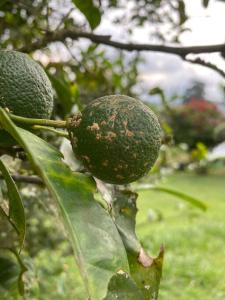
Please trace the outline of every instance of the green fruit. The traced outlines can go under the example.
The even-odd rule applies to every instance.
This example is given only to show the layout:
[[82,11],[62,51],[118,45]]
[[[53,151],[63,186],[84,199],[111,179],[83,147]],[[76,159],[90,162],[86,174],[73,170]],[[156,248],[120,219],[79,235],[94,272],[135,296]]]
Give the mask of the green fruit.
[[153,165],[157,159],[161,143],[161,128],[157,118],[153,112],[145,105],[140,101],[130,97],[121,95],[112,95],[99,98],[92,102],[83,110],[82,114],[75,115],[69,122],[68,128],[74,153],[83,163],[86,168],[96,177],[106,182],[116,184],[126,184],[134,181],[146,174]]
[[[0,106],[7,109],[12,113],[23,117],[34,118],[50,118],[53,108],[53,90],[49,79],[41,66],[27,55],[16,51],[0,50]],[[3,132],[0,132],[0,146],[4,146],[5,144],[9,144],[9,135],[4,135],[3,137]],[[8,136],[8,141],[6,140]]]
[[46,74],[41,66],[27,55],[16,51],[1,50],[0,53],[0,106],[8,108],[12,113],[21,116],[31,118],[48,118],[51,116],[53,108],[53,93],[51,84]]

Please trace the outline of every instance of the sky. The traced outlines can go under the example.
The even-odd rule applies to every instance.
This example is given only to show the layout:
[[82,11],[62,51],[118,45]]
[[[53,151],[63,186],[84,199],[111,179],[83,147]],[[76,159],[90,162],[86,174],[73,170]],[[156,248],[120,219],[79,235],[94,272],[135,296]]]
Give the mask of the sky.
[[[225,84],[225,80],[216,72],[205,67],[183,62],[178,56],[159,53],[143,52],[143,56],[146,61],[140,67],[140,76],[141,84],[139,88],[143,90],[143,94],[144,100],[150,100],[146,92],[155,86],[159,86],[164,89],[168,96],[183,94],[185,90],[190,84],[193,79],[205,82],[206,86],[206,98],[209,100],[219,102],[223,101],[224,95],[220,86]],[[183,33],[180,38],[181,44],[187,46],[216,44],[225,42],[225,4],[220,1],[211,0],[207,9],[204,9],[201,4],[201,0],[185,0],[187,13],[190,17],[186,24],[192,30]],[[95,33],[112,34],[112,38],[123,41],[127,39],[126,32],[112,26],[110,15],[107,15]],[[144,27],[135,29],[130,40],[139,43],[153,43],[158,41],[152,41],[148,39],[149,25]],[[199,56],[215,64],[225,71],[225,61],[221,58],[219,54],[203,54]],[[192,59],[194,56],[189,55]]]

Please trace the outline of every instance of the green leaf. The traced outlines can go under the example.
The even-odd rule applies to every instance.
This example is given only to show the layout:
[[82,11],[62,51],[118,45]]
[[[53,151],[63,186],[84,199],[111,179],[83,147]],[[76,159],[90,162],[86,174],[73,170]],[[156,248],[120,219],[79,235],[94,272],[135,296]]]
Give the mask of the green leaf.
[[114,199],[112,207],[112,213],[114,220],[115,218],[116,225],[124,243],[126,249],[130,251],[135,253],[139,253],[141,249],[141,246],[136,235],[135,230],[135,226],[136,222],[135,221],[137,210],[136,204],[137,194],[128,190],[120,191],[115,189],[114,195]]
[[17,232],[15,229],[15,227],[9,219],[9,217],[6,213],[4,209],[0,205],[0,249],[3,248],[10,248],[15,247],[15,237],[17,242],[18,239],[17,234]]
[[90,25],[92,29],[94,29],[100,24],[101,20],[101,13],[99,9],[94,5],[93,0],[73,0],[73,2],[79,10],[83,13]]
[[109,284],[108,291],[108,293],[104,300],[127,300],[125,299],[134,300],[144,300],[143,294],[141,292],[137,287],[137,286],[133,280],[125,273],[123,274],[117,274],[113,276]]
[[194,197],[183,193],[173,189],[169,188],[162,187],[158,186],[152,186],[151,189],[158,192],[162,192],[170,194],[175,196],[182,200],[183,200],[204,211],[207,209],[207,206],[200,200]]
[[151,89],[149,93],[151,94],[149,95],[160,95],[161,97],[165,97],[163,90],[159,87],[155,87]]
[[164,91],[159,87],[156,87],[152,88],[149,92],[150,95],[159,95],[161,99],[162,104],[166,111],[169,111],[167,112],[172,113],[172,109],[169,104],[166,98]]
[[129,273],[129,267],[126,252],[116,227],[110,216],[93,198],[93,184],[88,177],[71,171],[62,161],[62,155],[52,146],[38,137],[31,133],[14,125],[4,110],[0,108],[0,120],[2,127],[10,133],[25,150],[36,171],[45,183],[58,205],[69,234],[76,260],[78,266],[82,276],[86,291],[87,298],[94,300],[102,300],[107,293],[108,284],[112,276],[119,270]]
[[145,300],[157,300],[158,296],[159,287],[162,274],[162,270],[164,251],[163,247],[161,247],[159,254],[155,259],[146,254],[143,248],[139,254],[138,259],[133,255],[129,255],[129,263],[132,277],[138,286],[142,291]]
[[[19,255],[15,250],[11,249],[0,249],[0,289],[1,295],[4,299],[8,299],[6,298],[12,299],[8,296],[16,296],[19,290],[19,294],[22,295],[24,294],[24,288],[23,275],[27,270],[27,269]],[[12,298],[15,299],[17,298]]]
[[[142,294],[144,300],[152,299],[153,300],[157,299],[160,281],[162,272],[163,254],[163,250],[162,248],[157,258],[153,258],[149,256],[141,246],[137,238],[135,231],[136,215],[137,211],[136,204],[137,194],[127,190],[126,191],[116,190],[115,188],[114,194],[114,198],[112,209],[112,213],[128,254],[128,257],[130,269],[130,273],[139,290]],[[142,299],[142,298],[135,298],[138,299]]]
[[20,249],[22,248],[24,242],[26,229],[25,216],[24,207],[18,189],[7,168],[1,159],[0,160],[0,170],[6,182],[7,186],[9,202],[9,216],[8,216],[10,221],[14,226],[17,232],[19,237]]
[[1,0],[0,7],[0,8],[4,6],[8,1],[9,0]]
[[56,92],[59,100],[63,108],[64,112],[64,114],[69,114],[74,104],[78,104],[80,107],[80,103],[78,101],[78,91],[76,86],[74,83],[73,85],[64,78],[62,74],[58,75],[53,75],[48,72],[47,71],[48,77],[49,77]]
[[182,0],[179,0],[178,5],[179,17],[180,21],[179,19],[179,25],[182,25],[187,19],[185,4],[186,3]]

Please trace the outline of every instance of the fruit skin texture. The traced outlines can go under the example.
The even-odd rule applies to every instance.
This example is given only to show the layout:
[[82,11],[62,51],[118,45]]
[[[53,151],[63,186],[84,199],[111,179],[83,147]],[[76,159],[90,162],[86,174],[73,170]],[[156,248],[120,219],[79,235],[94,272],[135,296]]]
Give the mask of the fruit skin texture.
[[15,51],[1,50],[0,53],[0,107],[7,107],[11,113],[21,116],[31,118],[50,118],[53,108],[53,93],[51,83],[42,67],[27,55],[23,53]]
[[157,159],[161,143],[161,128],[157,118],[153,112],[145,105],[140,101],[130,97],[122,95],[112,95],[99,98],[92,102],[83,110],[82,114],[75,115],[69,122],[68,128],[74,153],[83,163],[86,168],[96,177],[106,182],[116,184],[126,184],[134,181],[146,174],[153,165]]

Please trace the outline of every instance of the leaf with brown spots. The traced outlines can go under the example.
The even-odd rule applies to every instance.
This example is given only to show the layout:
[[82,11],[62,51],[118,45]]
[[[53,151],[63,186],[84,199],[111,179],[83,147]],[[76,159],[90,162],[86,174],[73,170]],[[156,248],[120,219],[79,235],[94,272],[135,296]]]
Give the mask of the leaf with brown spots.
[[135,231],[136,216],[137,210],[136,204],[137,194],[128,190],[124,190],[122,191],[114,188],[114,201],[112,204],[112,214],[119,232],[124,243],[127,252],[130,269],[130,274],[139,289],[142,291],[143,299],[148,300],[157,300],[159,287],[162,272],[162,268],[164,249],[161,247],[158,257],[154,258],[150,257],[141,246],[141,245],[137,238]]
[[59,209],[61,219],[64,224],[70,239],[77,265],[80,272],[85,290],[85,294],[84,299],[99,300],[103,299],[107,293],[109,283],[111,279],[120,268],[126,273],[130,272],[125,248],[117,229],[111,218],[104,208],[95,201],[93,194],[95,187],[90,179],[86,176],[78,173],[72,172],[66,164],[62,160],[62,154],[54,147],[32,133],[25,130],[14,125],[4,110],[0,108],[0,123],[17,141],[25,150],[34,169],[42,179],[52,196]]

